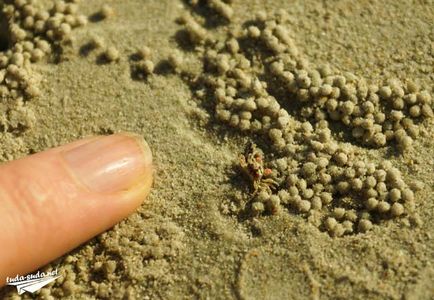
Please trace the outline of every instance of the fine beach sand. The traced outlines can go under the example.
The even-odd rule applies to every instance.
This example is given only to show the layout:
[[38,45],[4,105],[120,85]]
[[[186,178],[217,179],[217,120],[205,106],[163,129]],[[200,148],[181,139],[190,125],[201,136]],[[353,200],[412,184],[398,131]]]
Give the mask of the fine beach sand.
[[[399,152],[394,142],[378,149],[353,143],[363,160],[378,164],[387,158],[400,171],[405,182],[418,182],[421,189],[415,193],[415,207],[413,213],[378,221],[370,231],[333,237],[316,225],[305,215],[286,208],[274,215],[247,216],[242,209],[250,197],[249,182],[236,167],[246,143],[255,139],[216,120],[212,106],[198,96],[199,92],[186,77],[171,71],[166,61],[176,48],[183,56],[182,68],[188,73],[201,75],[203,71],[203,49],[192,47],[177,19],[189,13],[216,38],[226,39],[229,30],[253,19],[256,13],[264,11],[271,15],[281,9],[287,12],[290,21],[288,27],[299,51],[314,66],[329,64],[331,68],[353,73],[371,83],[380,83],[388,79],[412,80],[434,95],[434,2],[430,0],[362,0],[358,1],[280,0],[233,0],[231,6],[234,14],[230,22],[222,22],[210,8],[179,0],[94,0],[79,2],[79,13],[91,17],[87,25],[73,29],[71,45],[64,46],[59,57],[32,64],[32,71],[39,79],[39,96],[25,102],[27,125],[0,132],[0,160],[7,161],[91,135],[128,131],[141,134],[152,148],[156,169],[154,187],[150,195],[137,212],[113,228],[40,270],[58,268],[62,277],[31,296],[25,293],[22,299],[89,299],[434,299],[434,136],[433,117],[421,121],[419,136],[408,149]],[[156,72],[144,78],[135,75],[134,68],[138,63],[133,55],[143,46],[149,47]],[[0,125],[13,121],[14,101],[0,104]],[[110,45],[119,50],[119,60],[109,63],[99,56]],[[13,286],[0,289],[0,298],[20,299]],[[86,50],[86,45],[97,35],[106,44],[100,49]],[[113,14],[101,20],[95,16],[105,3],[113,9]],[[49,6],[52,1],[41,0],[34,2]]]

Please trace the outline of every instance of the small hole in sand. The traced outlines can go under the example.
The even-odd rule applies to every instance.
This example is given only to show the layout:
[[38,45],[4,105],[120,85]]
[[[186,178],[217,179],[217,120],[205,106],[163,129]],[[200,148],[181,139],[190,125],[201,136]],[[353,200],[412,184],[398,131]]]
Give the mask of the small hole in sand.
[[6,51],[8,49],[9,45],[8,39],[3,37],[4,36],[0,36],[0,51]]
[[10,38],[8,24],[7,19],[1,11],[3,7],[1,4],[2,1],[0,1],[0,52],[8,50],[10,46]]

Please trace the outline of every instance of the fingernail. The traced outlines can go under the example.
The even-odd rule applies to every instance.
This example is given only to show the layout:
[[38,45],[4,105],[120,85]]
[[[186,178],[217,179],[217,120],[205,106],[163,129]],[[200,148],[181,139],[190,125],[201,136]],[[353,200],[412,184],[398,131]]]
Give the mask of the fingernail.
[[150,171],[152,163],[152,154],[149,147],[143,138],[137,135],[128,133],[122,133],[100,138],[63,153],[66,162],[74,176],[91,190],[100,193],[112,193],[127,190],[133,186]]

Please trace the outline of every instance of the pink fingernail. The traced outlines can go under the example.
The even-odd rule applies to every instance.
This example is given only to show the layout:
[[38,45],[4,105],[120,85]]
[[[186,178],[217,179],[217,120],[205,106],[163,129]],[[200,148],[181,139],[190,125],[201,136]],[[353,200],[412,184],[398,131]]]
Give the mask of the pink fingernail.
[[63,153],[63,155],[70,169],[76,177],[91,190],[102,193],[110,193],[119,192],[130,188],[151,169],[152,161],[152,154],[150,148],[142,137],[128,133],[122,133],[100,138]]

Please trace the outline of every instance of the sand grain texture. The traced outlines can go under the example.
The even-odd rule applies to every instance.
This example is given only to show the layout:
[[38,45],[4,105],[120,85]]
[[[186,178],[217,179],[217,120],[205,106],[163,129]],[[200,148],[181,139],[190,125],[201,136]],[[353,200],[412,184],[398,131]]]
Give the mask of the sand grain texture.
[[[387,158],[401,171],[406,182],[417,180],[425,185],[416,195],[417,220],[407,217],[382,221],[368,232],[333,238],[299,214],[287,210],[274,216],[266,215],[255,218],[245,216],[240,208],[250,199],[249,183],[234,166],[250,137],[213,120],[212,106],[198,99],[195,88],[186,83],[190,80],[171,71],[164,62],[177,48],[183,56],[183,66],[192,74],[202,73],[202,50],[190,46],[176,19],[187,13],[202,21],[205,28],[215,36],[225,38],[229,29],[252,19],[255,13],[264,10],[271,14],[282,8],[289,13],[291,33],[300,51],[316,66],[328,63],[334,68],[353,73],[371,82],[379,82],[387,78],[412,79],[433,93],[434,71],[433,42],[434,5],[432,1],[346,1],[279,1],[232,1],[233,14],[228,21],[200,3],[196,6],[178,0],[112,1],[93,0],[80,2],[79,13],[89,16],[94,15],[107,3],[115,14],[102,20],[91,20],[86,26],[73,29],[73,45],[65,48],[58,62],[40,62],[32,65],[32,71],[40,77],[41,96],[26,102],[26,107],[34,113],[35,121],[29,130],[0,132],[0,159],[5,161],[65,143],[90,134],[106,134],[123,130],[136,132],[144,136],[152,148],[157,169],[154,187],[149,197],[134,215],[108,231],[42,269],[58,268],[63,277],[36,293],[45,299],[193,299],[432,299],[434,295],[434,229],[432,220],[434,216],[434,145],[432,119],[423,125],[423,132],[403,156],[392,146],[376,149],[359,147],[363,157],[377,164]],[[156,65],[153,74],[134,76],[138,61],[134,54],[145,45],[151,49],[150,60]],[[106,48],[112,46],[119,50],[119,60],[109,63],[100,57]],[[104,41],[104,47],[82,52],[95,35]],[[8,286],[0,291],[0,297],[17,299],[16,290]],[[12,104],[0,103],[0,111],[9,111]],[[48,5],[50,1],[37,1]]]

